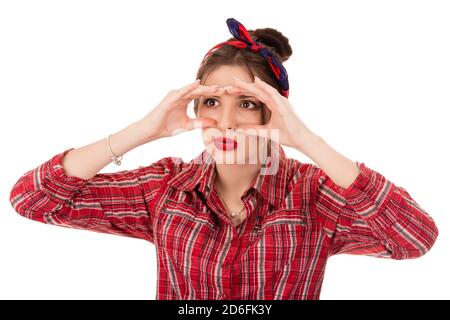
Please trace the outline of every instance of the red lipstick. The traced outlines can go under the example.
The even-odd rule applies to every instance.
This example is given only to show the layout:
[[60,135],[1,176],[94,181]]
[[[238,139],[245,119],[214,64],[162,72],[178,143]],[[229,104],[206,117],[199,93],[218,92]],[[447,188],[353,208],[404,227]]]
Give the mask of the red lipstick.
[[224,151],[231,151],[236,149],[237,147],[237,142],[236,140],[223,137],[217,137],[214,139],[214,143],[217,149]]

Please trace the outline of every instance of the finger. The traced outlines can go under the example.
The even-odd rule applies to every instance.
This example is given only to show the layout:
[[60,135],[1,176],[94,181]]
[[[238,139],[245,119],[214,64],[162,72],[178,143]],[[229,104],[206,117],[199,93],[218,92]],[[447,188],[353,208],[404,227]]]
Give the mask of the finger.
[[178,94],[182,96],[186,94],[188,92],[194,89],[199,86],[200,82],[200,80],[199,79],[194,82],[187,85],[178,90]]
[[267,137],[267,133],[268,129],[267,125],[244,124],[243,124],[239,124],[241,125],[238,125],[235,131],[237,133],[252,136]]
[[186,129],[189,130],[208,127],[215,126],[217,125],[217,121],[211,118],[200,117],[200,118],[189,119],[186,125]]
[[200,86],[185,94],[181,99],[184,100],[191,100],[199,97],[205,95],[211,94],[222,95],[225,91],[217,86]]
[[[235,78],[233,88],[227,89],[227,92],[233,93],[234,92],[239,94],[240,93],[249,94],[254,96],[259,100],[267,105],[271,104],[271,97],[263,90],[257,86],[253,83],[249,83],[240,79],[236,77]],[[238,92],[240,91],[234,89],[234,88],[241,89],[242,92]]]
[[175,92],[172,96],[172,100],[175,101],[179,100],[180,99],[185,95],[193,90],[194,90],[199,87],[199,85],[200,81],[195,81],[195,82],[188,85],[180,89],[176,90],[174,90]]
[[279,93],[277,89],[265,82],[259,78],[255,76],[255,85],[258,87],[262,89],[269,94],[275,94]]
[[271,101],[269,101],[263,97],[248,91],[246,89],[233,87],[231,88],[226,89],[227,93],[238,96],[244,95],[245,96],[249,96],[256,99],[261,102],[266,106],[268,110],[273,111],[274,107],[274,103]]
[[277,89],[265,82],[259,78],[255,76],[255,85],[260,88],[268,94],[268,95],[272,96],[272,99],[276,101],[281,101],[279,100],[285,97],[281,95]]

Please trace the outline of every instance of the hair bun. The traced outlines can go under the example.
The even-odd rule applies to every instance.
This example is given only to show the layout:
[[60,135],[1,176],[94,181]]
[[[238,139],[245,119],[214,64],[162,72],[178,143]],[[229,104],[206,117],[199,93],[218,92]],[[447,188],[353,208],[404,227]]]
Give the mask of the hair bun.
[[254,41],[259,42],[263,44],[273,51],[278,54],[282,62],[287,61],[292,54],[292,48],[289,43],[289,39],[283,35],[280,31],[272,28],[259,28],[261,29],[249,30],[248,31]]

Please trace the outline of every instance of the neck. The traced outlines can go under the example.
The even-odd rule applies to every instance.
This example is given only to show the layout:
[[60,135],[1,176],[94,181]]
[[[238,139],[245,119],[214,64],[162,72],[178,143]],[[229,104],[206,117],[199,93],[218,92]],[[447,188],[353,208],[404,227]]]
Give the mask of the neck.
[[216,164],[216,177],[215,182],[216,188],[219,193],[228,197],[233,197],[238,200],[239,200],[242,195],[250,186],[253,181],[259,174],[262,164],[258,163],[256,164]]

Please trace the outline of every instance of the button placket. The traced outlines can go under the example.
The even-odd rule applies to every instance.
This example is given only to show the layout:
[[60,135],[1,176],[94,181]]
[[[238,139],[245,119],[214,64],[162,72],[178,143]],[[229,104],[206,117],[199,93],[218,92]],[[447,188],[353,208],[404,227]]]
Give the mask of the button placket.
[[236,237],[231,240],[231,242],[230,247],[227,255],[225,259],[224,264],[229,265],[233,261],[235,257],[237,252],[237,248],[239,239]]
[[258,224],[257,224],[254,226],[253,233],[258,236],[262,234],[262,229],[260,225]]
[[[230,247],[227,255],[223,263],[222,268],[223,291],[230,292],[231,290],[231,279],[232,265],[237,253],[237,249],[239,244],[239,239],[235,230],[233,230],[233,237],[231,240]],[[226,293],[223,294],[227,295]]]
[[[223,282],[223,290],[227,292],[230,292],[231,288],[230,273],[228,272],[223,272],[222,276]],[[220,299],[226,299],[227,294],[224,292],[221,297],[226,297]]]

